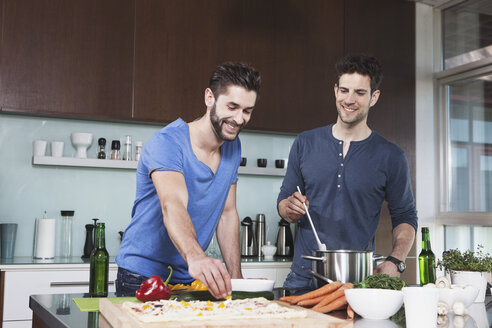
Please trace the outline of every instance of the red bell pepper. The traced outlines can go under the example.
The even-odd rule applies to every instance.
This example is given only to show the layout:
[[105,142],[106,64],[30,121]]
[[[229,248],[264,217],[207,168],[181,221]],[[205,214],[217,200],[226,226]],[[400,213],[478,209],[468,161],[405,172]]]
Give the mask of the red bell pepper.
[[172,267],[169,265],[170,273],[165,283],[159,276],[155,275],[151,277],[145,281],[141,284],[140,289],[137,290],[135,295],[137,299],[144,302],[149,301],[154,301],[162,299],[169,299],[171,295],[171,292],[167,285],[172,275]]

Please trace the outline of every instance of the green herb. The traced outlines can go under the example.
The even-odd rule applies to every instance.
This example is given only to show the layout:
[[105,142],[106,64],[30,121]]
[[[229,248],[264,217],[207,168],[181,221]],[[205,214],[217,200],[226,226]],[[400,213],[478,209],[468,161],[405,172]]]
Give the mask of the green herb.
[[354,288],[378,288],[383,289],[400,290],[407,285],[403,280],[398,277],[390,277],[390,275],[377,273],[373,275],[369,276],[363,281],[359,283],[354,283]]
[[477,271],[482,272],[486,271],[491,272],[492,270],[492,258],[489,253],[484,254],[482,245],[477,245],[478,252],[473,252],[469,250],[462,253],[457,249],[446,251],[443,252],[442,259],[437,262],[437,267],[440,269],[445,269],[448,271]]
[[406,319],[405,314],[404,305],[402,305],[399,311],[390,318],[391,320],[392,321],[396,323],[400,326],[405,327]]

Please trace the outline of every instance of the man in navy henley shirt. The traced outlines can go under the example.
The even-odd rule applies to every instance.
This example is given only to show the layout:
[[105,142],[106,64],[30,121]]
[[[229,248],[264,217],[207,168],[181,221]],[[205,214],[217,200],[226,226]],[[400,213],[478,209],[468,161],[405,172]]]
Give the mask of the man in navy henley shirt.
[[[417,216],[407,160],[404,151],[368,127],[367,118],[370,107],[375,105],[380,95],[379,85],[382,78],[382,67],[376,58],[362,55],[352,55],[344,58],[336,65],[338,80],[334,87],[338,117],[336,123],[301,133],[295,140],[290,152],[287,172],[277,200],[279,214],[289,222],[299,222],[299,229],[296,238],[292,270],[284,283],[284,287],[295,288],[314,288],[312,277],[308,271],[312,266],[311,260],[302,259],[301,255],[311,255],[313,250],[319,249],[302,203],[307,204],[315,227],[321,241],[330,250],[375,250],[374,238],[379,221],[383,201],[387,201],[392,221],[393,250],[387,260],[375,268],[375,272],[385,273],[391,276],[399,276],[405,268],[404,262],[413,243],[417,226]],[[302,193],[297,192],[298,185]]]

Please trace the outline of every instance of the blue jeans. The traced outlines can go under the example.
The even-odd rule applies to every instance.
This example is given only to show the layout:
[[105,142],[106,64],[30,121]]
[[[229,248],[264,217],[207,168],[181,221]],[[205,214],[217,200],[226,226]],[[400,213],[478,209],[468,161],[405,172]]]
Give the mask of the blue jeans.
[[116,296],[120,297],[123,296],[135,296],[135,292],[139,289],[141,284],[149,278],[141,275],[119,267],[117,274],[117,278],[115,281],[116,292]]
[[293,271],[291,271],[286,278],[283,285],[284,288],[288,288],[291,290],[291,294],[294,295],[306,292],[307,291],[315,289],[313,277],[305,277],[298,274]]

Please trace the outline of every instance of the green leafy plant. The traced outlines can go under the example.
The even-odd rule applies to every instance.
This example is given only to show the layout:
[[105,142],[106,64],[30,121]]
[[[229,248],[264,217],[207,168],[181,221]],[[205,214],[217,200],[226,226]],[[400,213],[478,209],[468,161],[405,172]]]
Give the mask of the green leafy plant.
[[469,250],[462,253],[457,249],[450,250],[448,251],[444,251],[442,255],[442,259],[437,262],[437,267],[440,269],[444,269],[448,271],[477,271],[482,272],[486,271],[491,272],[492,270],[492,258],[489,253],[483,253],[483,245],[478,245],[477,252],[473,252]]
[[378,288],[383,289],[400,290],[407,285],[403,280],[398,277],[390,277],[390,275],[377,273],[367,277],[364,281],[358,283],[354,283],[354,288]]

